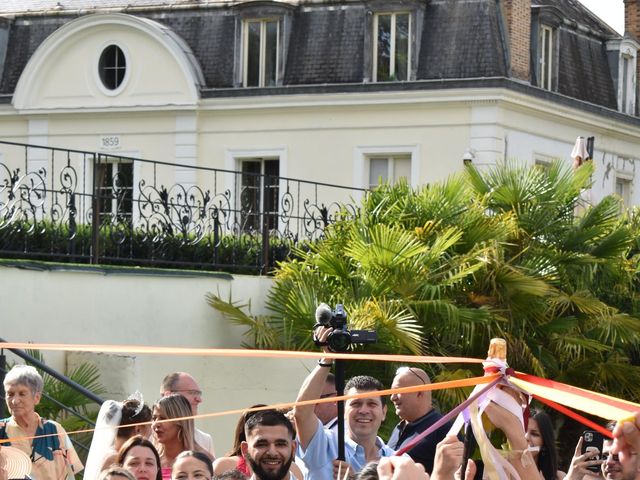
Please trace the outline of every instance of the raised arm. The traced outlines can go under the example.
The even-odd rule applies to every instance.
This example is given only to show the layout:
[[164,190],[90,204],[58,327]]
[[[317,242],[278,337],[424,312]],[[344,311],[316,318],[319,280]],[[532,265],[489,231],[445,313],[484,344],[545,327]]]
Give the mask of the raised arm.
[[544,480],[538,469],[536,464],[528,449],[528,444],[525,437],[525,432],[519,419],[509,411],[493,402],[490,402],[485,411],[492,423],[504,432],[510,447],[514,455],[509,460],[522,480]]
[[[296,399],[297,402],[308,400],[319,399],[328,375],[330,372],[330,366],[333,362],[333,359],[322,358],[317,366],[312,370],[303,383]],[[300,444],[305,450],[315,434],[318,427],[318,419],[314,412],[315,404],[301,406],[296,406],[294,412],[296,426]],[[323,327],[319,327],[315,333],[317,337],[321,342],[325,342],[328,335],[334,329]]]

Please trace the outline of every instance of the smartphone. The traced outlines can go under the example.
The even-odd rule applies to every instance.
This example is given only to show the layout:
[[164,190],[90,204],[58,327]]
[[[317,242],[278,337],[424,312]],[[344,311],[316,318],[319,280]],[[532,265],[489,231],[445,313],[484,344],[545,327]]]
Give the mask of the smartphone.
[[[593,460],[602,460],[603,442],[604,440],[602,434],[596,431],[588,430],[582,433],[582,438],[583,442],[582,444],[581,453],[584,454],[591,451],[596,451],[599,453],[591,458]],[[593,465],[586,468],[595,473],[600,473],[600,465]]]
[[463,457],[462,464],[462,476],[464,476],[464,472],[466,472],[468,461],[472,456],[474,452],[478,445],[472,430],[472,427],[470,421],[466,426],[465,430],[464,445]]

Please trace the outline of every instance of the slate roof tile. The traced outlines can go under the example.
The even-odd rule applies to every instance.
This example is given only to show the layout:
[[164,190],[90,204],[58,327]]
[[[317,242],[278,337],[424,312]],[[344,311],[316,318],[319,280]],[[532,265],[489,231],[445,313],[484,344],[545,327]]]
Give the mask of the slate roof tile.
[[[0,86],[0,94],[12,94],[27,62],[44,39],[65,23],[78,16],[63,12],[93,8],[98,4],[107,8],[150,7],[131,13],[152,19],[169,27],[190,46],[202,69],[207,90],[233,87],[236,30],[235,10],[226,7],[235,2],[199,0],[13,0],[2,0],[0,4],[0,14],[21,9],[51,10],[47,13],[9,16],[9,41]],[[500,4],[494,0],[425,0],[424,21],[416,75],[419,80],[442,79],[449,80],[508,76],[508,63],[502,34]],[[365,59],[369,46],[364,45],[365,26],[370,19],[366,11],[366,4],[354,1],[330,3],[300,2],[293,10],[284,78],[284,85],[305,85],[359,83],[365,78]],[[606,39],[621,37],[575,0],[532,0],[532,8],[555,7],[566,20],[559,28],[559,93],[578,99],[616,109],[615,91],[606,54]],[[185,2],[199,8],[184,8]]]
[[287,61],[287,70],[284,80],[284,84],[306,84],[360,82],[363,80],[363,49],[364,23],[366,16],[363,8],[347,8],[332,10],[298,11],[294,18]]
[[470,2],[460,2],[455,0],[431,1],[426,10],[419,62],[418,79],[463,78],[506,76],[505,54],[498,26],[498,13],[495,1],[490,0]]

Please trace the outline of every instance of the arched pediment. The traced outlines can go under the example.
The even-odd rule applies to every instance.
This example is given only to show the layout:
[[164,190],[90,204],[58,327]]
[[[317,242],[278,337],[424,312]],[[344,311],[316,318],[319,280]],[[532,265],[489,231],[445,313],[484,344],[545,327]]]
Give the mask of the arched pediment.
[[[28,62],[20,77],[13,96],[13,105],[19,110],[87,109],[175,106],[188,106],[197,103],[204,78],[199,65],[189,46],[171,29],[152,20],[125,14],[89,14],[67,23],[52,34],[40,45]],[[113,45],[117,46],[123,54],[126,64],[122,83],[115,89],[107,88],[101,79],[99,61],[102,51]]]

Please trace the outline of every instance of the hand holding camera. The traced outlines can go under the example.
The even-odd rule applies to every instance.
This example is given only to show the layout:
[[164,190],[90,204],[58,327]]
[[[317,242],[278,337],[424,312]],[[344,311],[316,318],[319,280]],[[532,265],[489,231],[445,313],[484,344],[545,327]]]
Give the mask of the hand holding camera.
[[[351,330],[347,329],[347,315],[342,304],[337,304],[334,311],[326,303],[321,303],[317,308],[315,313],[316,323],[314,326],[314,343],[318,346],[327,346],[331,352],[346,352],[351,345],[374,343],[377,341],[377,333],[373,330]],[[321,339],[317,329],[321,327],[331,328],[332,330],[326,337]]]

